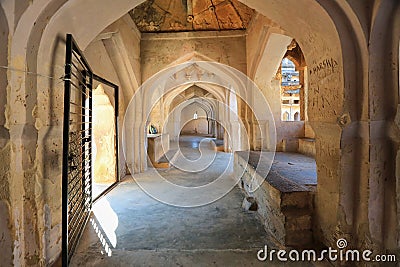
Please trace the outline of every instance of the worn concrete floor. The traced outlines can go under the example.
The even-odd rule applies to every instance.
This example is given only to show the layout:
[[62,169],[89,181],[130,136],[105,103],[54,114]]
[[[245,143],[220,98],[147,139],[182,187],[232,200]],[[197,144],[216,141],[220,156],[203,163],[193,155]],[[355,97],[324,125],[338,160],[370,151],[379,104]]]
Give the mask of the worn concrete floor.
[[[293,263],[261,262],[257,260],[257,252],[266,245],[270,248],[274,247],[274,243],[269,239],[256,213],[243,210],[241,206],[244,196],[238,187],[234,187],[228,194],[212,203],[198,207],[187,208],[168,205],[158,201],[141,190],[135,179],[142,185],[146,184],[155,187],[163,187],[163,182],[160,183],[154,170],[150,170],[145,173],[133,177],[128,177],[119,185],[104,197],[94,204],[93,213],[76,250],[70,266],[267,266],[308,266],[308,264]],[[231,171],[231,154],[218,152],[211,165],[196,173],[186,172],[173,167],[167,170],[160,171],[165,180],[183,186],[201,186],[213,181],[227,169],[224,175],[228,177]],[[191,160],[199,159],[200,155],[198,145],[202,139],[198,137],[194,138],[187,137],[180,141],[181,149],[184,155]],[[203,146],[204,151],[213,148],[211,144]]]

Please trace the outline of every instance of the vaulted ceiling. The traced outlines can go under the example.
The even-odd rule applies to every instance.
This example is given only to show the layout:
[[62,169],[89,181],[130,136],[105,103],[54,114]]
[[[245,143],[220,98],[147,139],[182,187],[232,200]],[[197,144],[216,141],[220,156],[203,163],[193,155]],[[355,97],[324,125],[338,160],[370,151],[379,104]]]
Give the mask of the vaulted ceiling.
[[236,0],[148,0],[129,12],[130,15],[141,32],[167,32],[190,31],[219,30],[233,30],[246,29],[250,21],[254,14],[254,10],[241,3]]

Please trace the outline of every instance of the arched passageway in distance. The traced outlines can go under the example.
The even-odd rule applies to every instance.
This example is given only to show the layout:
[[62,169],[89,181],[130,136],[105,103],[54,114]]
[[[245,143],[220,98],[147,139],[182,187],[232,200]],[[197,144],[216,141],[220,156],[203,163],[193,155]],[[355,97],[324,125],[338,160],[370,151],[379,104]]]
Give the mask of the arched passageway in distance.
[[209,135],[208,115],[201,105],[195,102],[188,105],[182,109],[181,114],[181,134],[188,135],[192,134],[197,135]]
[[[200,84],[209,84],[208,89],[219,97],[217,98],[221,121],[220,122],[226,130],[224,135],[229,135],[230,138],[224,138],[225,142],[225,151],[236,151],[244,149],[249,146],[245,128],[243,120],[238,113],[238,104],[239,98],[245,103],[253,103],[253,107],[250,114],[256,123],[257,127],[263,127],[264,131],[259,130],[259,136],[258,141],[261,146],[266,149],[274,149],[275,145],[275,129],[272,115],[268,107],[268,103],[254,84],[242,73],[228,66],[214,62],[204,61],[188,61],[185,63],[167,68],[148,79],[141,87],[139,92],[136,92],[128,107],[123,127],[131,132],[126,132],[125,140],[133,139],[139,144],[136,146],[125,146],[126,158],[135,158],[135,163],[126,161],[132,172],[137,172],[146,170],[147,166],[147,162],[145,158],[145,146],[141,145],[146,143],[146,126],[149,120],[157,120],[159,125],[163,125],[166,118],[164,111],[163,97],[171,92],[184,85]],[[141,114],[142,121],[134,120],[132,118],[139,118],[134,114]],[[197,75],[200,71],[206,74],[203,76]],[[190,79],[186,78],[189,71]],[[136,126],[132,128],[133,120]]]
[[[219,120],[218,103],[220,100],[212,93],[207,90],[196,85],[196,86],[185,85],[183,88],[187,88],[183,91],[178,89],[173,91],[165,96],[163,102],[165,109],[165,111],[168,115],[165,120],[163,128],[170,136],[171,140],[176,140],[181,132],[182,132],[183,126],[191,120],[193,120],[192,125],[195,119],[202,119],[203,121],[203,130],[202,134],[216,137],[215,120]],[[185,131],[188,132],[194,133],[194,129],[192,126],[191,130]],[[197,113],[197,118],[193,115]],[[196,113],[197,109],[200,111]],[[191,108],[192,110],[187,110]]]

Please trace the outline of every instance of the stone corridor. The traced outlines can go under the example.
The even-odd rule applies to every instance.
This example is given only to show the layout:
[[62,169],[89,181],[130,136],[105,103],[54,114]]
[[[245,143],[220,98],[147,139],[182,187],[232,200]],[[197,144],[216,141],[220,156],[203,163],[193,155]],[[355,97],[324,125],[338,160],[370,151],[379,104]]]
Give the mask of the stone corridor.
[[[237,186],[225,196],[214,203],[200,207],[190,208],[175,207],[159,202],[141,190],[132,176],[127,176],[123,182],[103,198],[94,204],[94,214],[87,226],[70,266],[213,266],[247,266],[258,263],[256,252],[265,245],[273,246],[273,242],[269,240],[260,220],[254,212],[244,211],[241,206],[243,199],[243,194]],[[228,165],[232,155],[228,153],[218,152],[216,161],[204,171],[196,174],[186,173],[173,167],[167,170],[161,170],[162,176],[172,182],[187,186],[197,186],[210,182],[223,172],[224,166]],[[198,145],[201,137],[185,138],[180,144],[183,153],[187,158],[195,159],[199,157]],[[144,173],[135,175],[135,179],[151,183],[155,182],[155,170],[151,169]],[[91,221],[95,220],[110,249],[104,247]],[[110,256],[106,255],[110,251]]]
[[[394,0],[84,0],[1,0],[0,8],[0,266],[176,266],[246,266],[259,265],[256,256],[258,249],[267,244],[304,249],[317,244],[322,248],[338,248],[338,242],[345,238],[349,248],[374,251],[374,255],[390,255],[392,266],[400,264],[400,0]],[[122,181],[102,198],[95,198],[116,181]],[[337,265],[353,265],[341,260]],[[262,158],[261,166],[253,164]]]
[[[151,169],[144,173],[125,177],[122,183],[94,204],[93,213],[83,235],[71,262],[71,266],[262,266],[266,264],[257,260],[257,251],[267,245],[270,249],[279,247],[263,228],[263,224],[257,212],[244,210],[242,206],[244,196],[243,192],[237,185],[223,197],[212,203],[199,207],[187,208],[172,206],[158,201],[141,189],[139,185],[150,184],[163,188],[163,184],[156,179],[158,171],[167,181],[184,186],[192,187],[205,185],[213,181],[227,169],[227,178],[232,179],[232,153],[217,152],[215,159],[209,167],[202,171],[195,173],[186,172],[174,167],[159,170]],[[203,153],[214,153],[213,139],[196,136],[184,136],[180,138],[179,147],[185,157],[192,160],[202,159],[198,148],[203,146]],[[298,165],[303,158],[294,154],[283,155],[279,154],[276,169],[282,170],[287,166],[279,166],[284,162],[290,162],[293,158]],[[286,266],[282,263],[273,262],[279,266]],[[296,171],[300,172],[302,167],[298,167]],[[311,171],[309,166],[305,171]]]

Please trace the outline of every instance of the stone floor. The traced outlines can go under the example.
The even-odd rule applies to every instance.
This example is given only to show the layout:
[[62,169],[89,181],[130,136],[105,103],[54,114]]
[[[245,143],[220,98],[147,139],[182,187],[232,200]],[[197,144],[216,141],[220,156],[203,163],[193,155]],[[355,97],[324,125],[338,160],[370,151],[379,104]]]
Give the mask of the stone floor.
[[112,185],[114,184],[112,183],[93,183],[92,188],[92,195],[93,199],[94,199],[100,195]]
[[[266,245],[270,248],[274,247],[274,243],[268,237],[256,213],[243,210],[241,206],[244,195],[237,186],[224,196],[209,204],[198,207],[186,208],[169,205],[158,201],[148,194],[142,191],[140,185],[146,184],[155,187],[163,187],[163,183],[169,182],[188,187],[200,187],[213,181],[225,171],[224,175],[229,176],[232,171],[231,160],[233,155],[226,153],[219,152],[214,155],[213,163],[196,173],[186,172],[174,167],[159,172],[166,180],[161,184],[154,169],[133,177],[126,177],[122,183],[94,204],[93,213],[76,250],[70,266],[267,266],[309,266],[309,264],[268,262],[260,262],[257,258],[257,252]],[[205,155],[208,160],[207,151],[212,151],[212,144],[207,140],[198,137],[192,138],[188,137],[180,141],[180,147],[184,156],[191,161],[201,160],[200,156]]]

